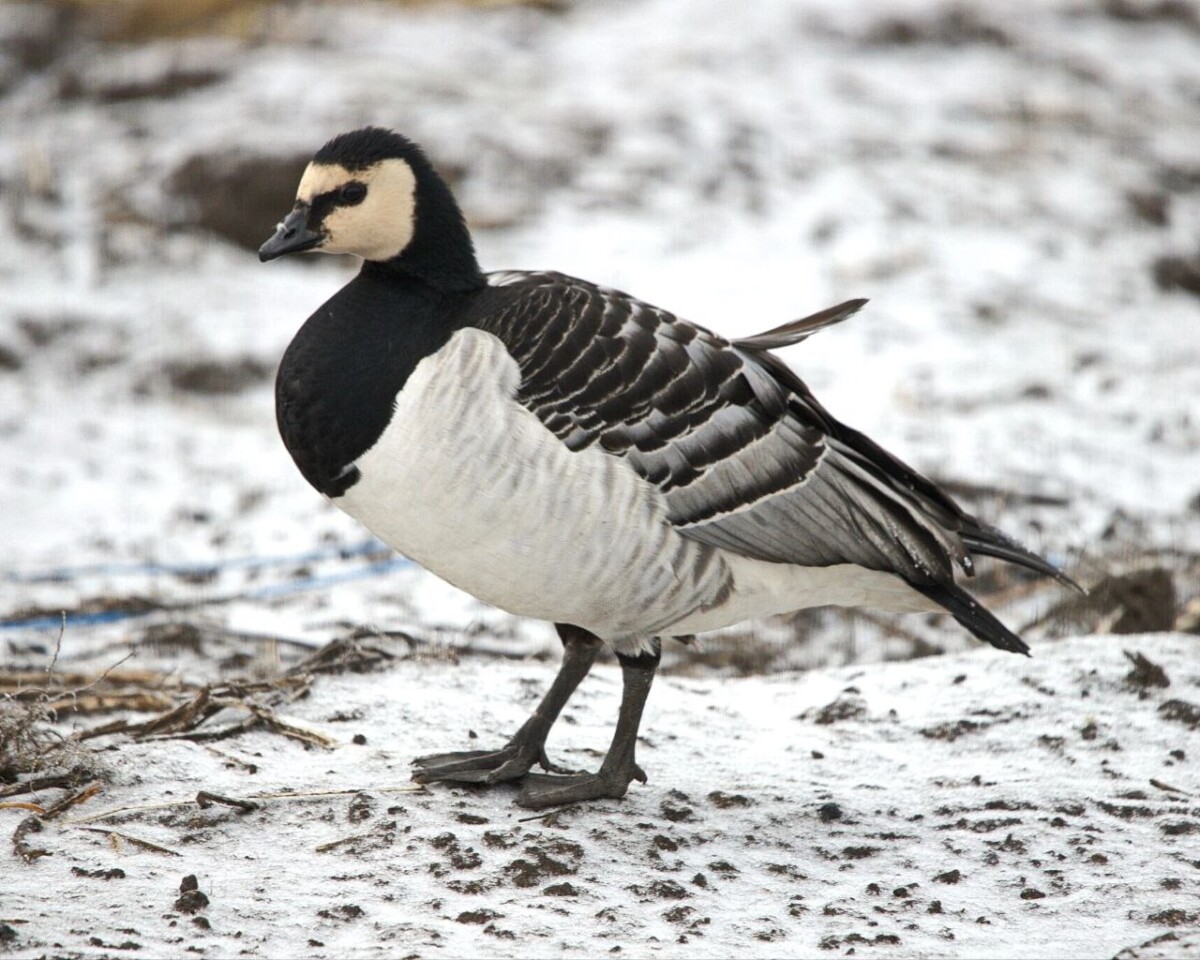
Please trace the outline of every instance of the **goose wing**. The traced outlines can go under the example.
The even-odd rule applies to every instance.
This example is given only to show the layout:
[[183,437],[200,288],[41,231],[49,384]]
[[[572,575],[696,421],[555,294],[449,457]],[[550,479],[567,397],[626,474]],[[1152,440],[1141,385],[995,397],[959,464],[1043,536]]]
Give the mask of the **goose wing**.
[[785,364],[767,350],[801,341],[815,331],[852,315],[865,301],[852,301],[753,337],[731,341],[623,293],[559,274],[493,274],[493,296],[475,324],[501,338],[518,364],[522,378],[516,399],[573,451],[595,446],[622,460],[663,494],[669,520],[683,536],[760,560],[816,566],[850,563],[898,574],[914,585],[953,587],[953,568],[972,573],[971,551],[989,553],[1057,576],[1055,568],[961,510],[941,489],[870,440],[835,420]]

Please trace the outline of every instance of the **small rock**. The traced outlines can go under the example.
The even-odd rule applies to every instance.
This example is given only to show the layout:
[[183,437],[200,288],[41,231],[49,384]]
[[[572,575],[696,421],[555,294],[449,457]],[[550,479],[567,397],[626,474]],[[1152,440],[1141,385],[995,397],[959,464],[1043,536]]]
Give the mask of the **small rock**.
[[663,916],[668,922],[675,923],[681,923],[685,922],[695,913],[695,909],[686,905],[681,905],[672,908],[664,912]]
[[1080,624],[1093,626],[1102,620],[1115,614],[1116,618],[1108,629],[1112,634],[1128,634],[1169,631],[1173,629],[1177,612],[1177,597],[1170,571],[1161,567],[1154,567],[1106,577],[1090,589],[1088,597],[1068,600],[1061,612],[1077,614]]
[[923,16],[902,17],[898,16],[882,19],[869,28],[863,40],[870,46],[909,46],[928,45],[955,48],[972,45],[1006,48],[1014,44],[1013,38],[999,26],[982,18],[979,14],[965,7],[954,7]]
[[1125,677],[1125,683],[1129,686],[1139,688],[1156,687],[1165,688],[1170,686],[1170,681],[1164,669],[1139,652],[1131,653],[1123,651],[1124,655],[1134,667]]
[[690,892],[673,880],[661,880],[651,883],[647,891],[650,895],[662,899],[680,899],[690,897]]
[[1193,730],[1200,726],[1200,706],[1180,699],[1172,699],[1161,704],[1158,709],[1158,713],[1165,719],[1185,724]]
[[1172,908],[1151,915],[1147,918],[1149,922],[1173,927],[1195,923],[1200,917],[1200,912],[1194,911],[1189,911],[1179,908]]
[[1162,191],[1150,191],[1132,190],[1127,192],[1126,199],[1132,211],[1144,222],[1154,226],[1165,226],[1169,223],[1170,195]]
[[819,709],[805,711],[800,715],[800,719],[810,719],[818,725],[828,725],[837,722],[862,717],[868,712],[865,699],[860,696],[844,692],[834,700]]
[[472,911],[465,911],[459,914],[456,918],[456,922],[463,924],[473,924],[482,925],[502,916],[502,915],[494,911],[486,909],[481,909]]
[[1153,276],[1156,284],[1163,291],[1182,290],[1200,297],[1200,254],[1189,256],[1176,255],[1162,256],[1155,260],[1152,267]]
[[370,818],[374,810],[375,802],[373,797],[365,793],[357,793],[350,802],[347,813],[347,820],[352,823],[358,823]]
[[193,914],[205,909],[210,903],[209,898],[198,889],[198,881],[196,875],[188,875],[183,878],[179,886],[180,895],[174,903],[174,909],[182,913]]
[[23,365],[23,360],[20,355],[10,348],[0,343],[0,371],[15,371],[20,369]]
[[822,821],[827,823],[841,819],[844,813],[841,808],[836,802],[827,802],[818,807],[818,816]]
[[673,803],[669,800],[663,800],[660,805],[660,812],[664,819],[673,822],[687,822],[695,819],[694,813],[694,809],[688,806]]
[[353,904],[345,904],[332,909],[322,909],[316,914],[324,919],[344,921],[351,921],[359,919],[365,915],[365,911],[357,905]]
[[725,809],[732,807],[748,807],[753,805],[754,801],[744,795],[738,794],[727,794],[721,791],[713,791],[708,794],[708,800],[712,803],[720,808]]

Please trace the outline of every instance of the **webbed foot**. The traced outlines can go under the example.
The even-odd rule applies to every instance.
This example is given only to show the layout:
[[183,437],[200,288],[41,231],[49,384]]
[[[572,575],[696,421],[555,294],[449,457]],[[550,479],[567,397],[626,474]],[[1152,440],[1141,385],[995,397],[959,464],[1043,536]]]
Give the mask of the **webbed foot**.
[[557,625],[564,645],[564,656],[555,680],[533,714],[507,744],[494,751],[468,751],[434,754],[415,759],[412,779],[421,784],[442,781],[489,784],[520,779],[536,764],[548,771],[564,774],[573,773],[549,762],[544,746],[547,735],[571,695],[588,672],[601,648],[600,640],[583,630],[567,625]]
[[411,779],[419,783],[429,783],[443,781],[490,784],[519,779],[527,775],[535,763],[548,771],[568,773],[550,762],[541,744],[519,743],[519,734],[510,743],[494,751],[465,751],[429,755],[412,760],[415,769]]
[[520,806],[530,809],[540,809],[598,799],[621,799],[626,793],[629,785],[634,779],[644,784],[647,780],[646,773],[633,762],[623,769],[607,771],[602,768],[598,773],[561,776],[530,774],[523,782],[517,802]]
[[635,760],[637,735],[644,707],[659,660],[659,651],[656,645],[650,652],[637,656],[618,655],[623,675],[623,691],[616,730],[609,750],[598,773],[561,776],[529,775],[523,782],[517,802],[523,807],[535,809],[572,804],[588,800],[624,797],[631,781],[647,782],[646,774]]

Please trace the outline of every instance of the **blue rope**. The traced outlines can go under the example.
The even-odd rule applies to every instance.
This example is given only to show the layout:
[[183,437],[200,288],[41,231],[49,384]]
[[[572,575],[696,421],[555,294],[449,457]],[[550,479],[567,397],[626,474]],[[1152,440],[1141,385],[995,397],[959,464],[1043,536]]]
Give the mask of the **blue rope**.
[[391,557],[385,560],[378,561],[357,569],[338,573],[303,578],[291,581],[263,586],[229,598],[229,600],[245,600],[264,599],[320,589],[341,583],[380,575],[411,566],[412,562],[402,557]]
[[61,582],[89,576],[170,575],[192,576],[212,574],[223,570],[252,569],[318,562],[329,559],[347,559],[355,556],[390,552],[390,548],[380,541],[373,539],[351,546],[335,547],[292,555],[252,556],[229,558],[206,563],[202,562],[174,564],[150,561],[141,563],[96,564],[56,568],[30,573],[11,571],[0,572],[0,578],[6,582],[26,583]]
[[57,629],[63,627],[64,623],[68,626],[77,626],[101,624],[144,616],[158,611],[152,609],[131,611],[127,610],[112,610],[87,613],[69,613],[57,616],[41,616],[32,618],[0,621],[0,630],[20,629],[37,630]]
[[[59,629],[65,626],[87,626],[131,620],[159,613],[191,609],[245,600],[258,600],[291,595],[324,588],[341,583],[380,575],[413,565],[407,558],[393,556],[384,560],[373,562],[357,569],[322,575],[299,578],[281,583],[260,586],[240,593],[201,600],[156,606],[148,609],[124,610],[119,609],[81,613],[72,613],[0,620],[0,630],[42,630]],[[360,546],[343,550],[314,552],[303,556],[313,559],[342,555],[349,556],[373,553],[386,548],[376,540]],[[263,563],[237,563],[238,567],[267,566],[276,563],[305,562],[301,557],[265,559]],[[243,558],[250,561],[261,558]],[[202,566],[198,569],[212,569]]]

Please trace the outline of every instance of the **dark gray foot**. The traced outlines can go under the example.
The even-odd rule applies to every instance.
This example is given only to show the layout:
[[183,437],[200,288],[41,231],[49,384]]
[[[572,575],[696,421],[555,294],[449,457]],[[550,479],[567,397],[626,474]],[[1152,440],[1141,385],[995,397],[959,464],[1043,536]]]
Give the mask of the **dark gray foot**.
[[536,762],[546,770],[555,770],[541,747],[527,748],[511,743],[495,751],[467,751],[431,755],[415,759],[412,779],[419,783],[445,781],[492,784],[524,777]]
[[607,772],[603,770],[595,774],[579,774],[567,776],[553,776],[531,773],[523,782],[517,802],[520,806],[530,809],[541,809],[598,799],[621,799],[626,793],[629,785],[634,779],[644,784],[647,780],[646,774],[635,763],[626,771]]
[[413,780],[419,783],[443,781],[490,784],[523,778],[535,763],[549,771],[565,774],[573,772],[553,765],[547,758],[544,747],[546,737],[566,702],[592,666],[601,645],[596,637],[576,627],[557,625],[564,645],[564,656],[558,673],[550,689],[530,718],[505,746],[493,751],[467,751],[430,755],[414,760]]
[[634,657],[617,654],[623,673],[622,701],[612,744],[598,773],[567,776],[530,775],[524,781],[517,801],[519,805],[533,810],[604,798],[621,799],[626,793],[629,785],[634,779],[645,784],[647,777],[635,760],[637,734],[644,707],[659,660],[659,651],[656,643],[651,652]]

